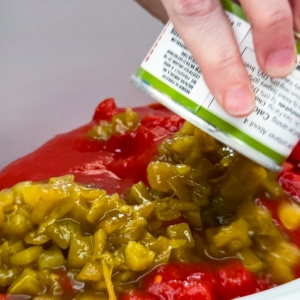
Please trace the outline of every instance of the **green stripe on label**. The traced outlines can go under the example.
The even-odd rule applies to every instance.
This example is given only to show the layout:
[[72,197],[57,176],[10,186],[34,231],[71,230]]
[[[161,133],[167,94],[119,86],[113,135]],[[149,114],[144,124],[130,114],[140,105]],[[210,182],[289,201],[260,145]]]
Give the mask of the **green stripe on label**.
[[151,74],[142,68],[139,68],[136,74],[139,77],[147,84],[150,85],[157,90],[164,94],[165,94],[173,100],[178,103],[185,107],[186,109],[195,114],[196,114],[200,107],[200,106],[192,101],[188,98],[183,95]]
[[285,157],[264,145],[235,127],[220,118],[199,105],[195,103],[183,95],[160,80],[142,68],[139,68],[136,74],[141,79],[147,84],[169,97],[175,102],[179,103],[191,112],[204,120],[243,142],[249,146],[263,154],[272,159],[279,164],[281,164],[285,161]]
[[221,2],[223,6],[224,10],[226,10],[234,14],[239,17],[245,21],[247,21],[246,16],[243,10],[240,5],[239,5],[235,3],[230,0],[221,0]]
[[286,157],[278,153],[259,142],[250,136],[241,131],[237,128],[227,122],[223,120],[206,109],[202,107],[198,111],[197,115],[201,118],[225,132],[238,139],[263,154],[272,159],[280,165],[284,163]]

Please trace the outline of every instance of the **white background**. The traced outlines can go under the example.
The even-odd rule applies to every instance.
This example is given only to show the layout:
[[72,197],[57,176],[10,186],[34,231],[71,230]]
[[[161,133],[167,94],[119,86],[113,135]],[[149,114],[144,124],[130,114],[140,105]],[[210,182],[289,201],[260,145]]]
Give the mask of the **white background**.
[[163,27],[161,23],[156,20],[131,0],[0,0],[0,169],[12,161],[32,151],[57,134],[71,130],[89,121],[97,104],[106,97],[114,97],[120,106],[134,106],[143,105],[152,101],[129,83],[129,78],[137,69]]

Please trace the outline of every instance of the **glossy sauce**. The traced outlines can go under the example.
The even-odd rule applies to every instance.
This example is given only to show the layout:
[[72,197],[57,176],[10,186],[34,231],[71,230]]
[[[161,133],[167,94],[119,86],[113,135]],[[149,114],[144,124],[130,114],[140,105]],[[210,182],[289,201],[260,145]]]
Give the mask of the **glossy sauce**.
[[137,131],[127,133],[117,137],[113,137],[106,143],[87,139],[86,133],[101,120],[110,120],[114,114],[121,112],[125,110],[117,107],[113,99],[107,99],[99,104],[91,122],[79,128],[67,133],[58,135],[52,139],[35,151],[17,160],[9,165],[0,172],[0,190],[4,188],[8,188],[19,182],[30,180],[33,181],[42,181],[54,176],[61,176],[65,174],[74,174],[77,182],[93,185],[99,188],[105,188],[109,194],[115,192],[122,193],[124,189],[141,180],[145,180],[146,168],[148,164],[156,153],[157,146],[164,138],[169,137],[175,132],[178,131],[184,120],[162,106],[157,104],[143,107],[139,107],[134,109],[141,117],[141,124]]
[[[114,114],[125,111],[122,108],[117,108],[113,99],[108,99],[99,104],[91,122],[73,131],[57,136],[32,153],[12,163],[0,172],[0,189],[8,188],[19,182],[30,180],[35,181],[42,181],[55,176],[61,176],[67,174],[74,174],[75,181],[105,189],[109,193],[117,192],[122,194],[125,189],[142,180],[147,183],[146,170],[149,163],[157,153],[157,147],[165,138],[170,137],[179,130],[184,120],[160,105],[141,107],[133,109],[141,116],[141,124],[138,129],[121,135],[113,136],[106,142],[88,139],[86,133],[101,120],[110,120]],[[214,292],[218,299],[226,300],[264,290],[275,286],[275,284],[269,281],[267,276],[256,277],[239,262],[233,261],[226,261],[223,265],[219,263],[215,266],[211,264],[169,264],[156,268],[142,279],[140,283],[141,289],[123,296],[121,300],[129,300],[146,299],[150,300],[159,299],[173,293],[174,299],[215,299]],[[300,192],[300,177],[292,163],[287,163],[279,179],[282,185],[290,195],[299,200]],[[287,234],[294,244],[300,247],[300,227],[292,231],[285,229],[278,216],[278,202],[262,199],[257,200],[258,206],[267,208],[271,212],[274,222],[281,230]],[[61,274],[61,278],[65,292],[64,299],[72,299],[74,295],[74,290],[69,278],[65,274]],[[295,150],[290,162],[295,161],[299,152]],[[179,219],[172,223],[166,223],[165,226],[182,223]],[[295,270],[296,278],[300,276],[299,266]]]

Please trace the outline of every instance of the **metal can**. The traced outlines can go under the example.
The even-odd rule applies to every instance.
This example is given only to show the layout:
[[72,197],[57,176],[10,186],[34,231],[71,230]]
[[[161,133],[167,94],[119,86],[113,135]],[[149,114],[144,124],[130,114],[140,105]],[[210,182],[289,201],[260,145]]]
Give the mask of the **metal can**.
[[[240,6],[229,0],[222,0],[225,12],[235,34],[245,66],[249,74],[256,97],[256,107],[252,114],[244,118],[235,118],[227,114],[219,105],[210,92],[206,85],[200,70],[184,43],[176,31],[171,22],[167,24],[142,63],[136,74],[131,77],[131,81],[139,88],[158,101],[199,128],[251,159],[271,170],[280,171],[282,165],[297,143],[300,137],[300,64],[292,74],[285,78],[281,79],[270,78],[260,69],[256,59],[252,38],[251,26],[246,20],[245,16]],[[300,47],[297,41],[298,59],[300,56]]]

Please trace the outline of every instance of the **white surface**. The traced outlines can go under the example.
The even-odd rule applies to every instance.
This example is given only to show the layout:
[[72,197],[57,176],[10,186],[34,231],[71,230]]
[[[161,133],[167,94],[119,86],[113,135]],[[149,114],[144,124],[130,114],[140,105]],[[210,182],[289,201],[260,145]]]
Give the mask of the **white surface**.
[[299,300],[300,298],[300,279],[298,279],[293,281],[275,288],[262,292],[257,294],[239,298],[241,300]]
[[141,105],[153,101],[130,84],[129,79],[139,66],[163,26],[160,22],[149,15],[132,0],[28,0],[24,1],[14,0],[0,0],[0,155],[0,169],[10,162],[34,150],[55,135],[75,128],[89,121],[97,104],[106,97],[114,97],[119,105]]

